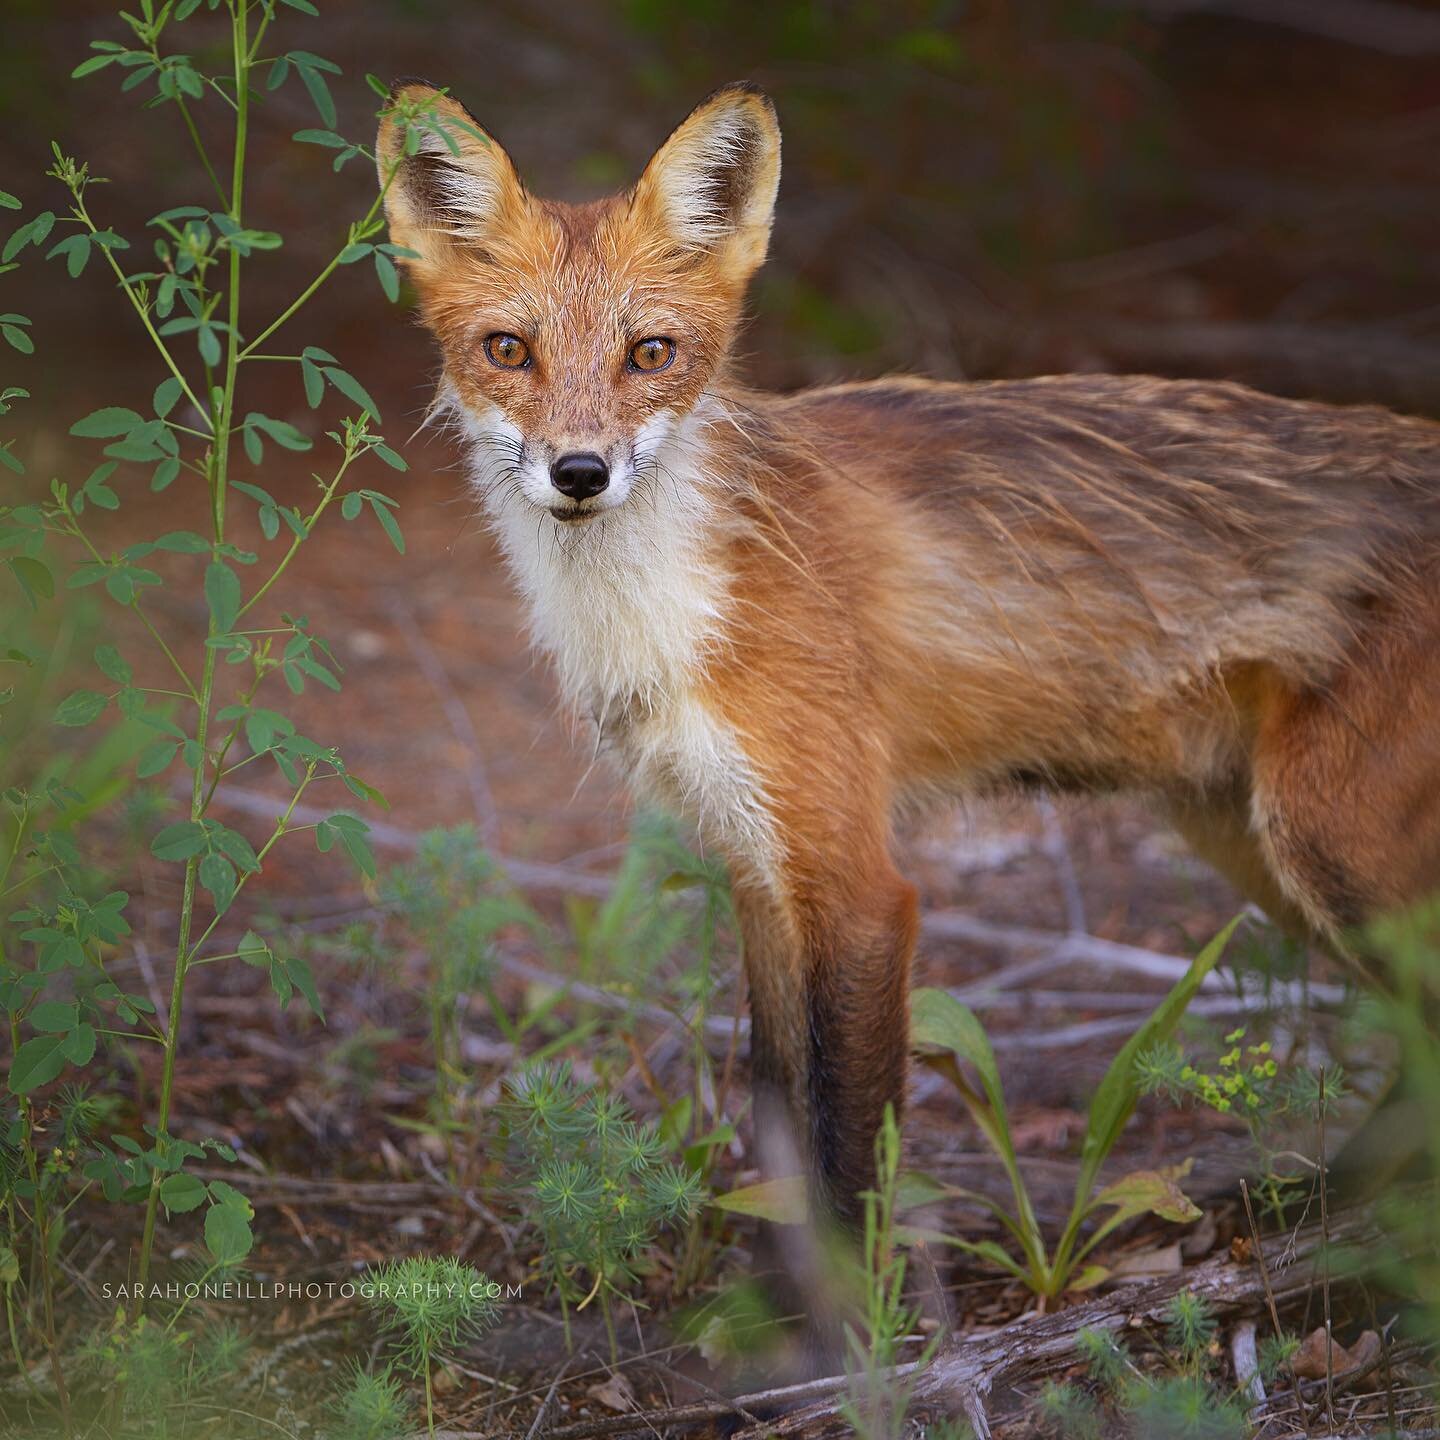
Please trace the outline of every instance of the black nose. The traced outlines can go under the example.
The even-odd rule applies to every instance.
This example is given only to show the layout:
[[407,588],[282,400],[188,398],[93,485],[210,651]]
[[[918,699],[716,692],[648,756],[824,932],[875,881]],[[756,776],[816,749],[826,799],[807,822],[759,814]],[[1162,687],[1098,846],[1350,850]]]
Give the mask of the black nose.
[[551,466],[550,473],[553,485],[564,495],[579,500],[594,496],[607,488],[609,479],[608,465],[600,456],[589,451],[561,456]]

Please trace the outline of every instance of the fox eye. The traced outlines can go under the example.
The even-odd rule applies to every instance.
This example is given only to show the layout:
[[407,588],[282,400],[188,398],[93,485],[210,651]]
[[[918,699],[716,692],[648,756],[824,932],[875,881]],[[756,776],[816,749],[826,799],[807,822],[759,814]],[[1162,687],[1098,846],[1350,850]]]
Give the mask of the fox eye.
[[665,337],[651,337],[640,340],[632,348],[629,355],[629,362],[632,368],[645,372],[656,372],[666,368],[674,361],[676,350],[674,342]]
[[525,342],[515,335],[506,333],[496,333],[487,337],[484,342],[484,348],[487,358],[498,367],[515,369],[524,367],[530,363],[530,351]]

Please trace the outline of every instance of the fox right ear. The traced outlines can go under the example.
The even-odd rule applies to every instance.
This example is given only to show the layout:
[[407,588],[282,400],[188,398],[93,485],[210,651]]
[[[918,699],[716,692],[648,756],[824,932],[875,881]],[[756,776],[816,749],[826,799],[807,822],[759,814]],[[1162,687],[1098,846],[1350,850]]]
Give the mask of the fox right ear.
[[381,122],[376,144],[377,165],[392,242],[416,252],[422,259],[411,264],[443,265],[454,245],[472,242],[483,245],[487,231],[524,206],[527,194],[508,155],[457,101],[428,85],[409,84],[395,88]]
[[722,87],[690,113],[649,162],[633,192],[636,207],[649,215],[685,250],[709,255],[725,274],[743,284],[765,259],[780,175],[780,134],[772,102],[752,85],[734,84]]

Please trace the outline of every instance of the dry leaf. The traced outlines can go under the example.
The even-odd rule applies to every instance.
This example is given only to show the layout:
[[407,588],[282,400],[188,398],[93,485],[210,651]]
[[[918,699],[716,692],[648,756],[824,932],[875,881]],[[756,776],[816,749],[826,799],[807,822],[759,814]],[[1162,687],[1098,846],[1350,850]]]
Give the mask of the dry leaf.
[[1121,1257],[1111,1265],[1107,1283],[1128,1283],[1140,1280],[1160,1278],[1178,1273],[1183,1267],[1180,1246],[1177,1242],[1166,1246],[1131,1253]]
[[[1330,1371],[1337,1380],[1366,1369],[1378,1358],[1381,1347],[1380,1338],[1374,1330],[1367,1330],[1348,1348],[1335,1341],[1331,1346]],[[1327,1375],[1326,1332],[1323,1326],[1315,1329],[1304,1341],[1290,1362],[1292,1372],[1298,1379],[1323,1380]]]
[[626,1376],[621,1372],[615,1372],[606,1381],[590,1386],[587,1391],[589,1396],[612,1411],[625,1413],[636,1409],[634,1392]]

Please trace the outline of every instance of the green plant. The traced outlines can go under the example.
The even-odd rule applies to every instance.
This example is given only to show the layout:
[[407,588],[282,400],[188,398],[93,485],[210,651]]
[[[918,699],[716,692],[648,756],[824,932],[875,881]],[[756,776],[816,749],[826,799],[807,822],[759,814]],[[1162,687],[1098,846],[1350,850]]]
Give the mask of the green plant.
[[[901,1138],[892,1107],[887,1105],[875,1143],[876,1185],[862,1195],[864,1214],[860,1293],[863,1301],[863,1326],[845,1325],[848,1393],[840,1412],[862,1440],[883,1440],[902,1431],[909,1402],[912,1385],[893,1376],[900,1344],[918,1319],[918,1310],[905,1301],[907,1264],[903,1243],[904,1233],[897,1220],[900,1173]],[[933,1351],[933,1343],[919,1359],[922,1366]]]
[[[454,1356],[460,1346],[482,1333],[499,1318],[497,1288],[482,1274],[451,1257],[408,1257],[372,1271],[361,1290],[391,1344],[394,1365],[423,1381],[428,1431],[434,1435],[433,1367]],[[394,1410],[393,1392],[382,1376],[364,1389],[363,1399],[371,1419]],[[352,1384],[351,1397],[360,1392]]]
[[636,1123],[624,1098],[577,1084],[568,1063],[532,1065],[513,1078],[504,1111],[515,1144],[517,1190],[532,1199],[542,1242],[540,1265],[560,1296],[569,1343],[571,1303],[582,1309],[598,1296],[613,1359],[619,1357],[611,1297],[624,1298],[638,1277],[642,1257],[664,1225],[688,1221],[703,1202],[703,1189],[690,1168],[668,1161],[656,1126]]
[[411,1430],[411,1412],[401,1380],[389,1369],[373,1374],[357,1366],[352,1366],[337,1394],[334,1404],[336,1418],[330,1433],[330,1440],[397,1440]]
[[[911,1202],[949,1195],[977,1201],[998,1218],[1021,1251],[1019,1261],[995,1241],[970,1242],[936,1232],[928,1237],[989,1260],[1023,1281],[1045,1301],[1099,1283],[1108,1272],[1100,1265],[1079,1266],[1101,1241],[1125,1221],[1149,1212],[1179,1223],[1195,1219],[1199,1213],[1178,1186],[1189,1166],[1132,1173],[1097,1191],[1098,1174],[1129,1119],[1141,1090],[1137,1056],[1169,1037],[1205,977],[1217,963],[1241,917],[1236,917],[1201,952],[1152,1014],[1134,1032],[1109,1067],[1090,1103],[1072,1209],[1054,1249],[1049,1248],[1034,1210],[1013,1143],[999,1071],[989,1039],[975,1014],[945,991],[917,989],[912,1002],[912,1040],[927,1061],[952,1079],[971,1115],[1005,1168],[1014,1201],[1013,1213],[985,1195],[913,1176],[907,1192]],[[979,1080],[978,1090],[960,1069],[961,1060],[973,1066]],[[1099,1211],[1111,1212],[1085,1236],[1084,1227]]]
[[1142,1370],[1124,1341],[1108,1331],[1083,1330],[1077,1338],[1091,1384],[1088,1388],[1072,1382],[1046,1384],[1039,1399],[1039,1412],[1051,1431],[1068,1440],[1104,1440],[1118,1433],[1140,1440],[1244,1440],[1250,1433],[1243,1401],[1215,1377],[1212,1344],[1217,1324],[1204,1298],[1181,1291],[1169,1303],[1161,1370]]
[[[1336,1065],[1319,1074],[1302,1067],[1280,1067],[1267,1040],[1246,1046],[1247,1029],[1240,1027],[1226,1034],[1213,1071],[1173,1038],[1158,1042],[1137,1055],[1137,1071],[1143,1091],[1163,1095],[1177,1104],[1189,1098],[1221,1114],[1236,1116],[1245,1124],[1258,1157],[1257,1193],[1266,1212],[1277,1221],[1282,1221],[1287,1207],[1315,1183],[1315,1164],[1295,1150],[1292,1141],[1295,1125],[1311,1126],[1322,1108],[1327,1115],[1345,1094],[1344,1072]],[[1297,1160],[1304,1167],[1298,1172],[1292,1166]]]
[[544,922],[507,881],[483,848],[472,825],[429,831],[421,837],[415,861],[387,874],[381,895],[399,923],[426,956],[428,971],[425,993],[435,1067],[433,1122],[443,1141],[453,1180],[458,1178],[454,1145],[456,1133],[467,1128],[457,1114],[458,1091],[466,1079],[459,1035],[465,999],[475,991],[485,995],[495,1016],[509,1029],[491,986],[493,941],[498,931],[516,925],[542,935]]
[[[338,848],[373,876],[365,823],[338,804],[315,825],[295,821],[302,796],[327,783],[366,803],[381,797],[347,768],[337,749],[301,734],[283,712],[260,702],[261,691],[340,687],[339,663],[306,618],[279,608],[279,587],[323,518],[369,513],[398,550],[404,547],[389,497],[354,483],[362,468],[406,466],[377,430],[379,410],[362,385],[329,352],[312,345],[273,354],[268,344],[339,269],[368,258],[389,297],[398,297],[394,247],[380,243],[382,197],[343,230],[331,260],[274,316],[253,316],[243,297],[250,268],[281,246],[281,236],[256,224],[246,200],[252,137],[267,92],[298,78],[327,128],[336,122],[327,80],[339,67],[307,51],[274,49],[280,22],[318,13],[307,0],[139,0],[138,13],[121,12],[125,39],[96,39],[76,78],[108,70],[174,117],[174,133],[199,156],[214,196],[188,197],[150,220],[146,256],[106,222],[103,179],[55,145],[49,174],[69,203],[25,218],[0,247],[0,269],[13,270],[37,251],[77,279],[97,267],[130,308],[159,367],[147,412],[112,403],[75,420],[70,435],[101,452],[83,478],[55,479],[32,499],[0,505],[0,572],[31,607],[90,588],[110,606],[106,641],[93,649],[99,687],[76,690],[58,704],[55,722],[78,729],[110,715],[145,738],[135,768],[142,780],[182,766],[189,797],[181,815],[149,838],[153,856],[180,869],[169,1000],[163,1025],[149,999],[124,988],[129,894],[97,883],[66,818],[113,800],[104,775],[57,774],[42,764],[26,779],[8,779],[0,889],[8,918],[0,932],[0,1002],[7,1012],[11,1053],[6,1083],[15,1105],[6,1127],[5,1249],[18,1275],[5,1288],[11,1342],[18,1353],[33,1334],[48,1348],[60,1424],[70,1430],[69,1396],[54,1314],[57,1258],[67,1211],[87,1186],[142,1207],[130,1323],[138,1326],[149,1290],[159,1218],[206,1208],[204,1235],[215,1266],[238,1265],[250,1248],[250,1207],[233,1187],[197,1179],[184,1167],[204,1155],[234,1159],[226,1146],[169,1132],[188,979],[197,966],[237,960],[264,968],[283,1004],[297,993],[319,1014],[315,984],[304,961],[281,959],[253,930],[236,946],[217,946],[219,924],[286,836],[309,829],[322,852]],[[37,1127],[44,1088],[63,1074],[84,1072],[138,1043],[160,1047],[160,1082],[153,1112],[125,1130],[90,1135],[63,1171],[41,1154]],[[312,410],[338,399],[353,409],[324,432],[334,452],[306,505],[285,504],[258,482],[265,464],[315,448],[311,435],[245,404],[246,382],[257,366],[288,366]],[[273,827],[256,842],[217,819],[211,810],[224,777],[255,763],[274,765],[290,790]],[[155,491],[177,486],[177,513],[192,512],[194,525],[120,546],[106,538],[107,517],[122,505],[139,469]],[[165,585],[197,599],[208,619],[199,641],[167,625],[152,600]],[[381,112],[415,150],[425,130],[455,142],[429,109],[386,101]],[[300,130],[295,140],[335,150],[335,165],[373,155],[327,129]],[[37,348],[26,317],[7,313],[0,334],[22,357]],[[257,525],[262,549],[244,544],[237,509]],[[25,463],[5,441],[0,463],[23,476]],[[27,396],[22,387],[6,387],[0,413]],[[201,52],[220,57],[213,73],[195,62]],[[0,193],[0,207],[23,209],[16,197]],[[75,558],[59,584],[60,554]],[[34,658],[12,646],[11,664]]]

